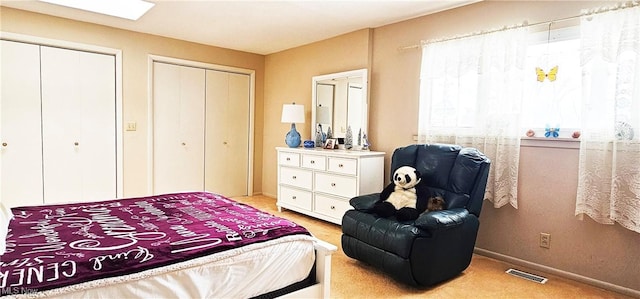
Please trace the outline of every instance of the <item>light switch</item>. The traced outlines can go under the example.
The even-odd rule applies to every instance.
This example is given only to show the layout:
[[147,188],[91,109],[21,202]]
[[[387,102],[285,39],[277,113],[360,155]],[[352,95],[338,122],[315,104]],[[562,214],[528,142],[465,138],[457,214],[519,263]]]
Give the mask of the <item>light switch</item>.
[[126,131],[135,131],[137,130],[137,126],[136,122],[128,122],[126,125]]

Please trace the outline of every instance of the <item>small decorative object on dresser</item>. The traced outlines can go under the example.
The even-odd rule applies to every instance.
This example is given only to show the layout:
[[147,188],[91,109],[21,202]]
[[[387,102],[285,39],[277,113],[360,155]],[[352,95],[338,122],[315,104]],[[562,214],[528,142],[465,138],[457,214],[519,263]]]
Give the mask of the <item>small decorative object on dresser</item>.
[[306,148],[314,148],[315,146],[315,142],[312,140],[306,140],[303,142],[303,146]]
[[325,149],[334,149],[336,147],[337,143],[337,139],[329,138],[328,138],[325,143],[324,146]]
[[317,124],[315,134],[315,146],[317,147],[321,147],[323,146],[326,135],[324,133],[322,129],[322,125],[321,124]]
[[366,133],[363,133],[363,142],[361,150],[370,150],[370,144],[367,136]]
[[352,149],[353,147],[353,137],[352,133],[351,126],[348,126],[347,129],[345,136],[345,148],[348,149]]
[[299,149],[283,147],[278,147],[278,178],[277,205],[279,211],[285,208],[340,225],[344,213],[351,208],[349,201],[352,197],[379,192],[384,188],[384,152],[335,150],[331,151],[320,149]]

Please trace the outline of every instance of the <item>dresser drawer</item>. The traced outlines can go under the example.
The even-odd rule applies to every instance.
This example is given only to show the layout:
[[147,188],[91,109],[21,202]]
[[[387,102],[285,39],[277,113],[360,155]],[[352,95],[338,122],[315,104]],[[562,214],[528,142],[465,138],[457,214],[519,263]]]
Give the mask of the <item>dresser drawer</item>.
[[302,157],[302,167],[308,168],[316,170],[325,170],[326,160],[324,156],[311,155],[303,154]]
[[312,210],[312,195],[310,191],[307,191],[280,186],[280,194],[281,198],[278,198],[278,202],[280,202],[291,205],[308,210]]
[[315,198],[315,212],[331,217],[335,219],[341,220],[343,216],[346,211],[352,208],[346,199],[341,199],[317,194]]
[[280,152],[279,155],[279,161],[280,165],[293,166],[297,167],[300,166],[300,156],[298,153]]
[[279,179],[281,184],[284,184],[298,187],[306,189],[311,190],[313,181],[312,180],[313,174],[312,176],[312,171],[308,170],[292,168],[284,167],[280,167],[280,177]]
[[357,190],[356,186],[357,182],[355,177],[350,177],[346,176],[329,174],[325,173],[316,173],[315,180],[315,191],[322,192],[335,195],[349,198],[357,196]]
[[334,172],[350,175],[357,175],[357,160],[355,159],[338,158],[334,157],[329,157],[328,168],[329,171]]

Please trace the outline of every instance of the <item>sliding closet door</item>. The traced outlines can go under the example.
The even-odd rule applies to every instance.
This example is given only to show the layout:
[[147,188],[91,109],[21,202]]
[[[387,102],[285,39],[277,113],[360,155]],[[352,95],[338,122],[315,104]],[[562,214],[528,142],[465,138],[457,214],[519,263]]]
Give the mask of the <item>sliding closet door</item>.
[[191,191],[204,190],[204,132],[205,110],[205,70],[197,68],[154,62],[153,67],[153,124],[154,128],[153,163],[153,190],[154,194],[184,191]]
[[229,196],[242,196],[247,195],[249,142],[248,136],[249,128],[250,79],[249,75],[219,71],[207,70],[206,101],[206,132],[205,169],[205,190]]
[[0,89],[1,93],[0,98],[0,200],[7,206],[15,206],[43,204],[42,180],[42,154],[40,108],[40,79],[39,46],[30,44],[2,40],[0,44]]
[[46,204],[71,201],[87,201],[116,198],[116,168],[116,137],[115,56],[49,47],[41,47],[42,83],[42,126],[44,181],[44,195]]

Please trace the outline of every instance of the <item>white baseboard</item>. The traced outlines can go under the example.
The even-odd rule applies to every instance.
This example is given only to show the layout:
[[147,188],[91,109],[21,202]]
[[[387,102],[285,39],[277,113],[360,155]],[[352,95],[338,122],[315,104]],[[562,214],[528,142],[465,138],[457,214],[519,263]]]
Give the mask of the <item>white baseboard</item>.
[[476,247],[474,249],[474,253],[496,259],[502,261],[529,268],[572,280],[591,285],[622,294],[633,297],[640,298],[640,290],[636,290],[620,286],[613,284],[588,277],[569,272],[546,266],[509,256],[484,249]]

